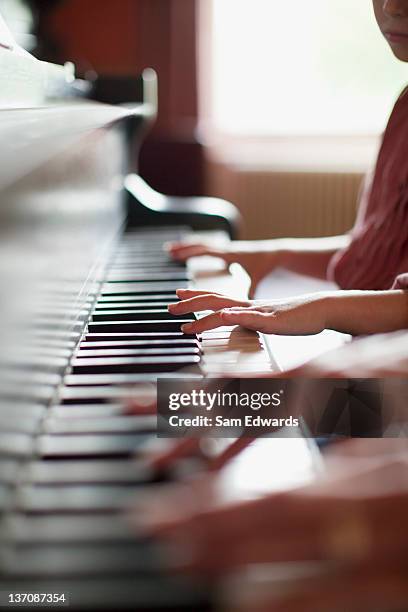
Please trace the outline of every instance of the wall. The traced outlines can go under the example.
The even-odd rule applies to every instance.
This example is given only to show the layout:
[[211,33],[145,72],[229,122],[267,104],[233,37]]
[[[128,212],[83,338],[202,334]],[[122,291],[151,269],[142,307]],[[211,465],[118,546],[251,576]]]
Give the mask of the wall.
[[244,221],[241,237],[245,239],[264,239],[273,237],[298,236],[306,237],[341,234],[347,231],[353,226],[356,214],[358,197],[363,175],[356,173],[314,173],[251,171],[209,159],[207,165],[208,184],[211,195],[222,197],[234,202],[241,211]]
[[43,32],[53,43],[59,61],[72,60],[83,75],[91,69],[100,74],[118,75],[133,75],[139,73],[146,67],[153,67],[159,75],[159,113],[157,122],[141,153],[140,168],[142,174],[156,189],[177,195],[189,195],[205,193],[203,149],[195,136],[197,119],[196,10],[196,0],[87,0],[63,0],[49,14]]

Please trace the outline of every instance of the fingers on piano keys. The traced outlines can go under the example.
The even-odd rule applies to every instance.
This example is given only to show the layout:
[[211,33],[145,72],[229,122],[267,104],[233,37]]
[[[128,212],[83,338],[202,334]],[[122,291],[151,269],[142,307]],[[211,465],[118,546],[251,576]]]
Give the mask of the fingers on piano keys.
[[[26,591],[35,582],[35,591],[53,592],[55,585],[68,585],[79,601],[86,589],[93,589],[97,604],[111,602],[116,595],[123,604],[126,597],[136,609],[147,588],[150,606],[160,599],[160,591],[166,594],[165,607],[199,609],[208,595],[161,574],[160,558],[153,546],[131,529],[122,514],[143,489],[163,477],[160,460],[156,466],[152,458],[167,457],[169,447],[156,438],[156,408],[154,386],[158,376],[201,378],[205,372],[236,365],[239,352],[250,358],[253,348],[246,333],[238,341],[231,328],[208,333],[199,338],[194,334],[182,334],[181,325],[196,319],[188,313],[173,317],[167,305],[180,301],[176,291],[193,281],[184,264],[173,262],[163,251],[163,242],[172,237],[156,231],[145,236],[140,232],[126,234],[106,266],[107,271],[98,294],[91,294],[82,306],[83,315],[70,330],[62,331],[49,320],[36,332],[35,345],[48,349],[49,371],[39,370],[26,376],[26,385],[13,389],[13,410],[0,411],[2,430],[0,437],[0,510],[7,518],[8,555],[2,566],[3,577],[18,590],[23,578]],[[56,365],[66,371],[62,385],[55,394],[57,376],[53,369]],[[143,384],[136,398],[135,383]]]

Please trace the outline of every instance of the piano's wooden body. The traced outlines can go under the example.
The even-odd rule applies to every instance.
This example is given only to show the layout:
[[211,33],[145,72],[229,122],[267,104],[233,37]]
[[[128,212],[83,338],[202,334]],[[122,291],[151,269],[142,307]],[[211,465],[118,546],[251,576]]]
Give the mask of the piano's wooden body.
[[[151,484],[152,476],[137,457],[155,433],[155,418],[130,416],[124,409],[124,401],[135,392],[135,384],[164,376],[251,372],[275,367],[257,334],[224,328],[197,338],[182,336],[178,323],[166,312],[166,303],[175,299],[174,290],[181,285],[245,295],[248,283],[242,269],[230,274],[213,261],[195,260],[186,268],[169,261],[161,248],[165,240],[192,236],[221,241],[234,234],[238,216],[233,206],[217,200],[168,198],[151,190],[138,176],[129,152],[138,148],[155,115],[155,74],[146,72],[134,99],[123,105],[108,105],[92,100],[69,99],[20,109],[0,108],[0,498],[0,593],[68,593],[72,609],[194,610],[209,609],[213,593],[206,586],[162,573],[156,548],[133,533],[123,517],[123,511],[142,488]],[[301,481],[312,473],[305,445],[297,448],[295,472]],[[294,446],[279,447],[282,463],[293,466]]]

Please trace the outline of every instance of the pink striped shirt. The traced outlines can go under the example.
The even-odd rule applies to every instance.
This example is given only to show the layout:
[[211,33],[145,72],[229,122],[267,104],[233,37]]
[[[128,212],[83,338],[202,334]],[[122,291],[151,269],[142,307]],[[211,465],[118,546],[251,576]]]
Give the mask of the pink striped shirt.
[[356,222],[351,234],[352,239],[349,246],[335,255],[329,264],[328,273],[329,278],[334,281],[343,289],[354,289],[377,290],[393,288],[408,288],[408,87],[398,99],[390,118],[384,135],[374,174],[366,183],[361,196],[359,210]]

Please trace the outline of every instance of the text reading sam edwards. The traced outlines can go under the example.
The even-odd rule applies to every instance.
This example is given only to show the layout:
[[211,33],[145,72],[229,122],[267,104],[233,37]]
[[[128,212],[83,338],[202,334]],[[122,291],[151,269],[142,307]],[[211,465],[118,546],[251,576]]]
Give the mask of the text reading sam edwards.
[[223,380],[215,379],[203,381],[171,380],[159,380],[158,389],[158,437],[206,436],[219,437],[256,435],[282,428],[297,428],[300,420],[287,412],[285,404],[285,385],[281,382],[276,385],[262,381]]

